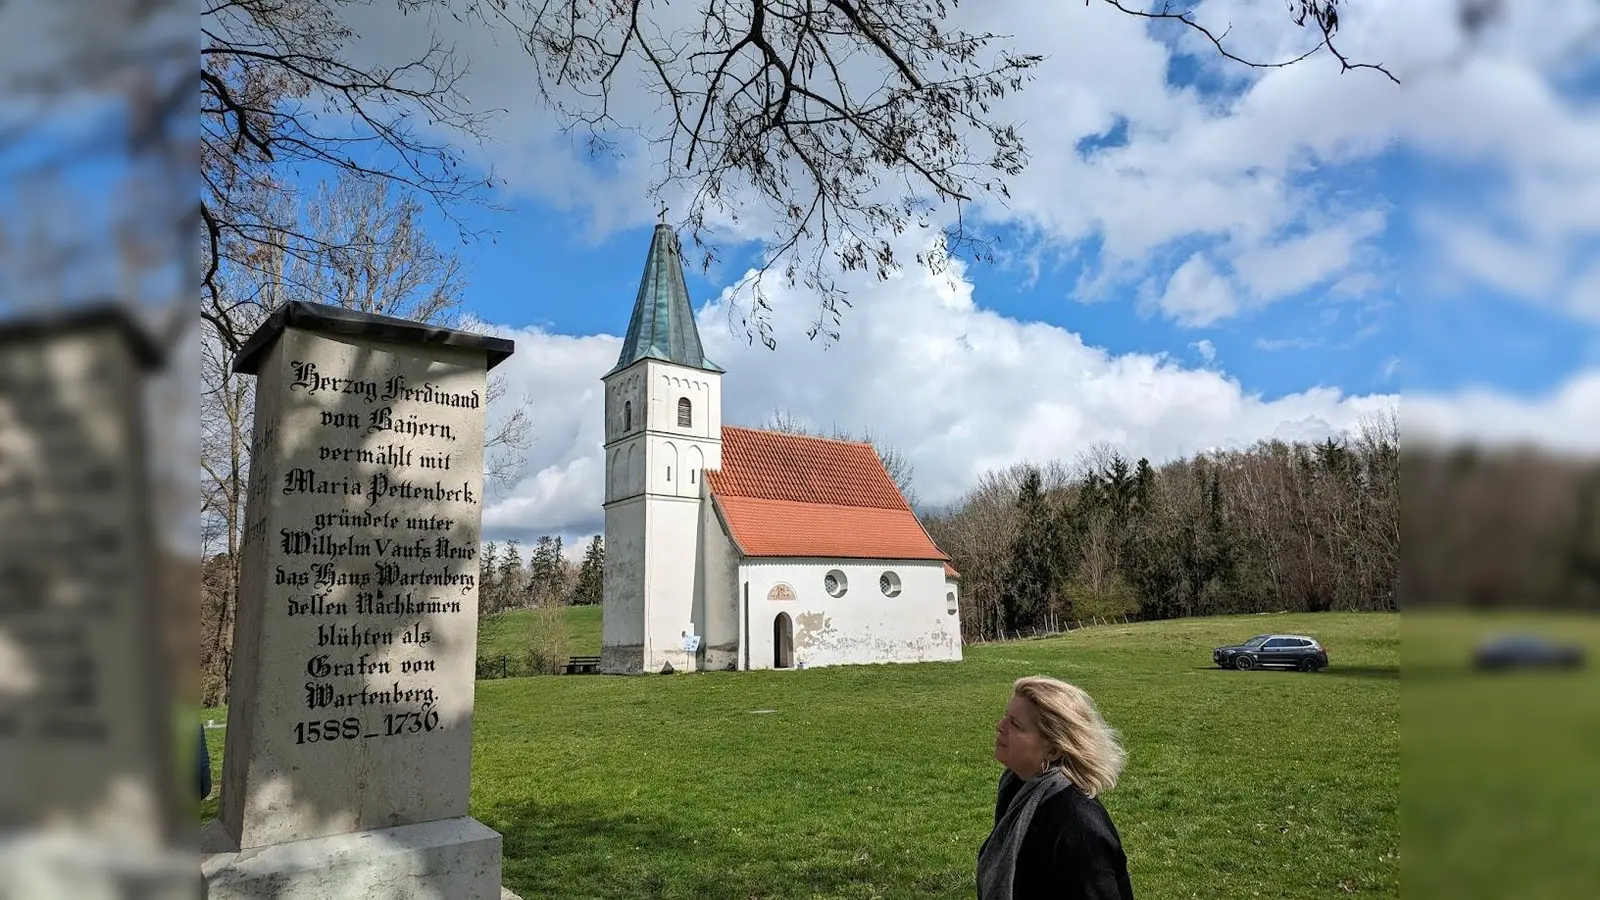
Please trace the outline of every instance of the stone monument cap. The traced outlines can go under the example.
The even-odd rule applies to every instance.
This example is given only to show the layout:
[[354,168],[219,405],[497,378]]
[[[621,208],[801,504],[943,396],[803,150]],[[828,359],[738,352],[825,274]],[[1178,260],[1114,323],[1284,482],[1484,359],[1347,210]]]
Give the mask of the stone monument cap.
[[144,370],[156,370],[164,361],[165,351],[138,317],[124,304],[106,301],[41,312],[29,312],[0,320],[0,345],[12,342],[109,328],[118,332],[127,343],[132,357]]
[[233,372],[255,375],[265,352],[285,329],[292,327],[315,332],[402,344],[441,346],[484,351],[487,356],[486,368],[491,369],[512,355],[515,345],[511,340],[425,324],[403,319],[352,310],[341,307],[296,300],[283,304],[246,340],[235,359]]

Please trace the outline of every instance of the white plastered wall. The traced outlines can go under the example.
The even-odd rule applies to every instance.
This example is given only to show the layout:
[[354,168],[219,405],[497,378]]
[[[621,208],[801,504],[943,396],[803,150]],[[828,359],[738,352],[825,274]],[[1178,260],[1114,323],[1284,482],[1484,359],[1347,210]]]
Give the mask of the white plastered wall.
[[700,615],[704,625],[702,666],[708,670],[722,670],[739,667],[739,551],[727,533],[725,525],[709,492],[704,491],[700,518],[702,559]]
[[[632,672],[695,671],[704,653],[684,650],[686,634],[699,634],[704,649],[705,583],[701,503],[704,469],[721,466],[720,374],[648,359],[606,380],[607,562],[602,632],[603,670]],[[690,423],[679,425],[679,400],[689,401]]]
[[[909,561],[746,558],[740,566],[739,580],[749,584],[749,667],[756,670],[776,667],[775,621],[780,613],[787,613],[793,632],[793,662],[796,667],[961,660],[959,616],[947,612],[947,598],[950,588],[939,561]],[[823,587],[826,574],[836,570],[845,576],[847,588],[842,597],[831,597]],[[900,578],[900,594],[888,598],[880,591],[879,578],[886,570]],[[787,585],[794,600],[772,599],[775,585]]]

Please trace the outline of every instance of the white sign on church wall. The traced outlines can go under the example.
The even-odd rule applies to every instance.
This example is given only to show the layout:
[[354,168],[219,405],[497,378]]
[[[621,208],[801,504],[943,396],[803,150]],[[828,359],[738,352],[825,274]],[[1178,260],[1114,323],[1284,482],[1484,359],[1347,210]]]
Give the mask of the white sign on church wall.
[[795,593],[792,587],[785,583],[778,583],[769,590],[767,597],[768,601],[792,601],[796,599]]

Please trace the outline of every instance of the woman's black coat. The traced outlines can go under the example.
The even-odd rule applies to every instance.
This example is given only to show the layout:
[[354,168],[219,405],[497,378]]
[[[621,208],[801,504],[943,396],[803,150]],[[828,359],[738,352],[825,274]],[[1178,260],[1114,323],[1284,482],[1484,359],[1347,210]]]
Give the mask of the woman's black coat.
[[[1042,803],[1036,811],[1018,853],[1012,891],[1013,900],[1132,900],[1133,894],[1119,835],[1103,805],[1073,784]],[[1012,782],[998,793],[995,818],[996,824],[1023,783],[1019,779]]]

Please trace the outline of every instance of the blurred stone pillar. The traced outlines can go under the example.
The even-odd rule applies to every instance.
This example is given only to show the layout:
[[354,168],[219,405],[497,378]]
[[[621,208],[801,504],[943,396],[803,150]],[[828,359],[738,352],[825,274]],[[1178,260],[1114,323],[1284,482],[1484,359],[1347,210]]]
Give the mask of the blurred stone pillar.
[[172,693],[174,653],[166,594],[158,585],[170,569],[158,538],[146,448],[145,379],[161,362],[161,351],[129,312],[112,305],[0,322],[0,900],[200,897],[195,854],[180,850],[185,805],[178,780],[182,759],[194,760],[173,744],[180,726]]

